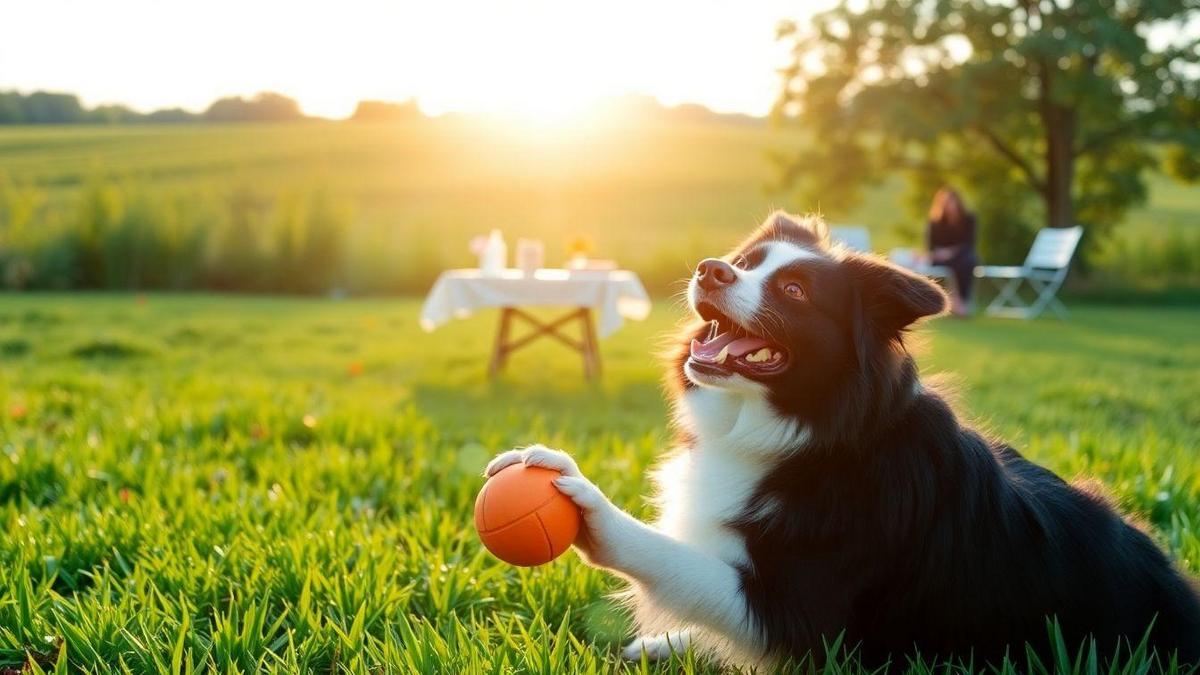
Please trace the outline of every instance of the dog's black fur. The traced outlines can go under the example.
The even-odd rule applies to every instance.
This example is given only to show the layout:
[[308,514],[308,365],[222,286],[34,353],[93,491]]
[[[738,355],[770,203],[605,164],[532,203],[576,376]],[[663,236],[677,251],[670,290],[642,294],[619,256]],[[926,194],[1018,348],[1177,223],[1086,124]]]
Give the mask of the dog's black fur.
[[[768,325],[770,339],[789,350],[789,370],[763,381],[775,410],[808,424],[814,434],[802,449],[780,449],[778,465],[762,480],[742,515],[730,524],[744,537],[751,563],[741,570],[744,594],[772,654],[822,657],[822,643],[842,633],[867,664],[904,663],[904,654],[999,663],[1007,655],[1023,663],[1026,642],[1045,658],[1051,649],[1046,620],[1056,617],[1071,653],[1090,635],[1110,655],[1124,639],[1136,645],[1153,622],[1149,643],[1165,658],[1174,651],[1183,663],[1200,663],[1200,602],[1194,587],[1142,529],[1123,518],[1096,490],[1070,484],[1006,446],[965,427],[942,397],[919,384],[914,363],[904,346],[905,329],[917,319],[943,311],[946,297],[934,284],[873,257],[830,250],[816,220],[800,222],[778,214],[729,258],[751,269],[762,243],[782,239],[821,253],[824,259],[779,272],[803,281],[808,301],[799,304],[768,296],[768,301],[785,320]],[[683,376],[684,353],[673,363],[677,388],[696,387]],[[697,325],[684,332],[687,339],[704,334]]]

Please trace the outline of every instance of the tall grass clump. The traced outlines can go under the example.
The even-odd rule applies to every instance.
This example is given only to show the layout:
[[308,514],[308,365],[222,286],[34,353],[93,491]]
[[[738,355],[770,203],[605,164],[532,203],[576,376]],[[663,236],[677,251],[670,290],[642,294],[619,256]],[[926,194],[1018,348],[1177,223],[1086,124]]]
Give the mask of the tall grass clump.
[[1165,227],[1157,232],[1121,232],[1105,243],[1096,255],[1095,264],[1102,282],[1135,289],[1188,288],[1200,287],[1200,229],[1177,224]]
[[203,289],[300,293],[325,293],[339,288],[345,283],[345,252],[352,215],[344,202],[322,189],[274,194],[239,185],[225,192],[199,189],[162,189],[138,179],[93,178],[73,197],[55,202],[44,188],[16,183],[0,175],[0,280],[9,289],[116,289],[120,290]]

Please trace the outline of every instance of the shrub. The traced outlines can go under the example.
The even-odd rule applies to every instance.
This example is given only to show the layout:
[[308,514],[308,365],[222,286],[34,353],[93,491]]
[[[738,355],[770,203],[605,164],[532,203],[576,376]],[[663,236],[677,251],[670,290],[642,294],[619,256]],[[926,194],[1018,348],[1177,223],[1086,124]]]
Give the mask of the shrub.
[[1157,287],[1200,287],[1200,229],[1177,224],[1165,228],[1162,232],[1141,232],[1136,235],[1126,234],[1114,237],[1103,246],[1097,256],[1097,267],[1110,283],[1138,288]]

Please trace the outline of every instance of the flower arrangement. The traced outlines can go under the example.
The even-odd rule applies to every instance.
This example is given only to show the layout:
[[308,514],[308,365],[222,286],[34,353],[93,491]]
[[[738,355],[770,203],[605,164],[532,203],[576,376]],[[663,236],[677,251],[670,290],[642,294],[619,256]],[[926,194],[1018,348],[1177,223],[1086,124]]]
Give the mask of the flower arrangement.
[[569,240],[567,247],[567,251],[568,257],[572,259],[581,258],[585,259],[594,251],[594,243],[592,239],[584,235],[576,235]]

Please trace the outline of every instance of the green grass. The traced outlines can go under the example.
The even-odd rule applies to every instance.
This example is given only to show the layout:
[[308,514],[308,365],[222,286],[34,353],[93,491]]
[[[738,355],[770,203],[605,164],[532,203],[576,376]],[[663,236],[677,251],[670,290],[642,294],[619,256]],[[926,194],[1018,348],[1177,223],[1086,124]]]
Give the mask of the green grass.
[[[616,651],[629,625],[605,595],[617,585],[571,556],[529,571],[504,565],[483,552],[471,525],[471,508],[485,460],[500,450],[537,440],[569,450],[618,504],[647,517],[645,470],[668,441],[655,352],[677,314],[663,301],[647,323],[631,323],[603,344],[606,374],[598,387],[582,383],[577,362],[553,343],[519,354],[500,382],[484,381],[484,360],[495,318],[488,313],[424,335],[416,326],[416,300],[326,301],[200,296],[0,295],[0,647],[0,667],[141,672],[209,669],[221,672],[619,672]],[[1192,571],[1200,570],[1200,359],[1195,312],[1080,307],[1069,323],[940,320],[922,332],[925,371],[954,373],[966,408],[1033,458],[1068,476],[1087,474],[1103,480],[1122,505],[1149,520],[1165,545]],[[683,658],[662,672],[707,671],[707,665]]]

